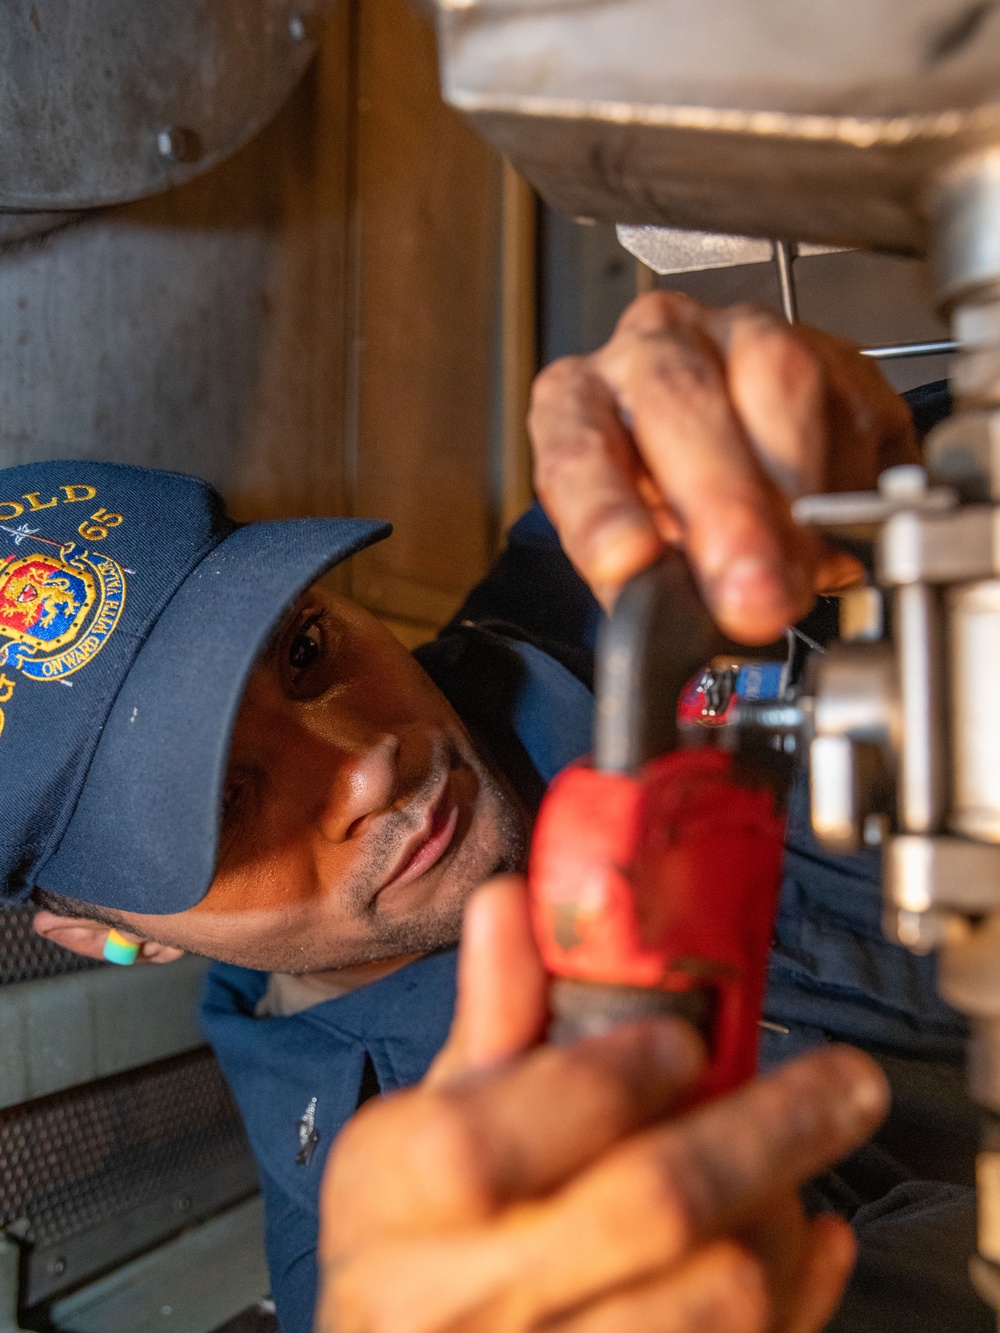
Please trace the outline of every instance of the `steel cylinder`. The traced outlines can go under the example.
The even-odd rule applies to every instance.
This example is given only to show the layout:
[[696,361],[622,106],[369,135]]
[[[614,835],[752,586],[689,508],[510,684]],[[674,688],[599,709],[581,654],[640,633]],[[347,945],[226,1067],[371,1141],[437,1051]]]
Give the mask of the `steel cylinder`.
[[914,833],[933,833],[940,825],[945,807],[945,733],[942,704],[941,605],[936,588],[916,581],[895,589],[893,607],[899,687],[901,738],[899,762],[898,815],[901,829]]
[[605,984],[560,977],[552,983],[551,998],[553,1019],[549,1032],[550,1042],[558,1045],[602,1034],[621,1024],[645,1019],[671,1016],[686,1019],[708,1040],[714,1015],[714,996],[711,988],[704,986],[672,991],[649,987]]
[[1000,842],[1000,692],[995,681],[995,665],[1000,659],[1000,580],[986,580],[949,589],[946,599],[948,625],[951,728],[951,807],[949,823],[954,831],[982,841]]

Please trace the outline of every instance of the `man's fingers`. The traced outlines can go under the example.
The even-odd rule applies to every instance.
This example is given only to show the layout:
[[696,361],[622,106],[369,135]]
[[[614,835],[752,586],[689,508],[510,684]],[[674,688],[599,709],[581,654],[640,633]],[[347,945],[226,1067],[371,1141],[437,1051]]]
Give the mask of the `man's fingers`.
[[663,332],[614,342],[594,357],[630,420],[637,447],[648,470],[682,525],[685,547],[718,621],[735,637],[752,642],[767,642],[807,609],[812,599],[812,543],[793,523],[787,501],[763,468],[730,398],[725,364],[713,340],[703,328],[684,323]]
[[729,390],[735,408],[762,463],[787,497],[822,491],[873,489],[883,468],[900,463],[919,461],[919,449],[909,409],[884,377],[875,360],[862,356],[855,344],[804,325],[791,326],[769,312],[746,306],[704,311],[705,325],[725,355]]
[[458,999],[449,1040],[439,1054],[425,1080],[425,1086],[433,1086],[466,1073],[488,1067],[531,1047],[543,1037],[548,1018],[548,980],[534,938],[530,917],[526,884],[522,877],[503,876],[486,883],[473,894],[465,910],[458,966]]
[[[846,1048],[832,1048],[785,1066],[775,1074],[672,1123],[641,1132],[605,1154],[559,1190],[497,1210],[487,1190],[479,1195],[479,1217],[442,1216],[439,1201],[452,1179],[473,1167],[484,1148],[481,1139],[461,1137],[458,1161],[442,1157],[411,1114],[407,1159],[426,1162],[430,1178],[415,1192],[411,1171],[400,1177],[397,1163],[385,1179],[339,1177],[337,1195],[362,1216],[368,1199],[378,1198],[377,1225],[360,1228],[327,1209],[321,1255],[333,1307],[360,1312],[357,1329],[413,1333],[443,1329],[524,1331],[542,1329],[561,1318],[569,1331],[586,1308],[680,1273],[707,1248],[751,1226],[770,1201],[844,1155],[872,1131],[886,1109],[885,1077],[867,1057]],[[521,1125],[513,1134],[502,1118],[515,1110],[511,1105],[491,1127],[496,1142],[485,1149],[492,1177],[514,1183],[515,1192],[529,1176],[544,1182],[547,1168],[513,1159],[526,1146],[529,1163],[542,1141],[525,1144]],[[589,1079],[574,1084],[573,1070],[565,1067],[559,1104],[547,1111],[545,1101],[530,1102],[550,1133],[562,1118],[568,1137],[597,1142],[573,1103],[595,1110]],[[845,1267],[837,1260],[835,1280],[825,1286],[808,1261],[802,1270],[810,1285],[791,1333],[815,1333],[815,1320],[830,1304]],[[393,1197],[407,1200],[399,1218],[392,1219]],[[500,1080],[492,1075],[478,1081],[495,1090]],[[598,1117],[607,1091],[602,1089],[595,1106]],[[368,1144],[366,1166],[379,1161]],[[343,1319],[337,1326],[347,1333],[354,1325]],[[424,1105],[437,1100],[422,1092]]]
[[[557,363],[538,378],[530,424],[536,455],[536,487],[572,561],[607,605],[625,579],[647,565],[668,541],[680,535],[716,618],[733,636],[752,643],[771,640],[811,605],[817,543],[793,525],[787,501],[761,464],[731,399],[724,358],[705,325],[705,312],[694,303],[670,293],[655,293],[634,303],[622,318],[612,340],[594,356]],[[807,417],[816,395],[807,395],[799,417]]]
[[[674,1262],[702,1242],[741,1227],[776,1193],[794,1188],[846,1154],[869,1136],[884,1116],[889,1098],[883,1073],[865,1055],[845,1047],[833,1047],[784,1066],[781,1070],[668,1126],[647,1130],[601,1159],[591,1170],[565,1187],[548,1208],[537,1213],[532,1251],[550,1256],[567,1255],[567,1262],[550,1261],[540,1280],[551,1309],[559,1309]],[[582,1253],[589,1257],[584,1281],[577,1257]]]
[[[683,1062],[683,1024],[646,1024],[586,1044],[531,1054],[516,1067],[536,1085],[518,1084],[512,1070],[502,1068],[436,1094],[421,1091],[394,1099],[403,1119],[387,1114],[391,1101],[351,1122],[331,1157],[320,1256],[326,1280],[324,1298],[343,1332],[430,1333],[442,1329],[537,1330],[561,1318],[582,1317],[586,1306],[642,1293],[640,1286],[684,1273],[705,1249],[751,1226],[771,1201],[844,1155],[872,1131],[886,1109],[886,1081],[871,1060],[846,1048],[829,1048],[674,1122],[644,1130],[613,1148],[630,1123],[655,1114],[653,1106],[676,1097],[676,1085],[662,1071]],[[802,1267],[804,1296],[788,1333],[812,1333],[839,1290],[847,1264],[836,1260],[833,1280],[825,1282],[811,1257]],[[382,1134],[373,1139],[357,1132],[366,1124]],[[721,1310],[732,1310],[730,1298],[718,1295]],[[743,1270],[740,1280],[748,1289],[756,1281]],[[579,1172],[560,1189],[556,1177]],[[504,1198],[532,1195],[502,1208]],[[613,1069],[618,1091],[605,1082]]]
[[626,579],[648,565],[666,544],[682,541],[717,620],[735,639],[766,643],[807,610],[817,587],[827,582],[817,536],[793,524],[787,498],[811,491],[869,489],[885,466],[917,459],[916,439],[907,408],[872,363],[847,342],[746,306],[712,311],[677,293],[653,292],[640,298],[624,313],[610,342],[593,355],[556,363],[538,377],[529,424],[536,455],[536,487],[570,558],[607,608]]
[[666,1273],[657,1273],[570,1311],[549,1315],[540,1309],[532,1274],[511,1271],[510,1257],[487,1231],[479,1231],[448,1238],[433,1238],[411,1245],[388,1243],[324,1273],[316,1329],[340,1333],[709,1333],[763,1333],[768,1326],[769,1299],[762,1267],[740,1246],[727,1240],[710,1244]]
[[856,1253],[856,1242],[850,1226],[839,1217],[829,1215],[816,1218],[810,1226],[810,1244],[800,1277],[797,1296],[780,1333],[819,1333],[828,1324],[839,1304],[853,1267]]
[[541,1048],[516,1063],[440,1086],[434,1091],[422,1089],[366,1106],[345,1128],[333,1152],[324,1183],[325,1194],[353,1201],[349,1211],[330,1209],[324,1247],[329,1258],[372,1237],[414,1233],[415,1219],[420,1233],[488,1218],[510,1202],[544,1195],[596,1159],[612,1145],[671,1111],[697,1078],[703,1063],[703,1046],[693,1029],[681,1020],[666,1019],[632,1024],[570,1046]]
[[904,401],[892,388],[873,359],[862,356],[855,345],[806,326],[797,326],[796,335],[812,349],[824,366],[827,388],[826,399],[830,438],[823,489],[834,491],[870,489],[876,484],[878,475],[888,467],[904,463],[920,463],[921,454],[912,417]]
[[[716,1241],[702,1247],[686,1261],[669,1270],[592,1302],[583,1310],[543,1321],[538,1333],[708,1333],[762,1333],[772,1326],[773,1301],[763,1263],[754,1253],[732,1241]],[[781,1333],[820,1333],[832,1318],[851,1272],[856,1247],[851,1228],[838,1217],[818,1217],[811,1225],[811,1242],[794,1308],[778,1320]]]
[[703,1247],[694,1256],[666,1274],[658,1275],[588,1305],[584,1311],[556,1317],[537,1326],[539,1333],[709,1333],[764,1333],[769,1321],[769,1298],[761,1265],[740,1246],[725,1240]]
[[[630,1024],[568,1046],[543,1048],[499,1080],[472,1080],[448,1090],[468,1130],[475,1139],[497,1196],[505,1202],[535,1197],[556,1187],[622,1138],[674,1109],[701,1071],[705,1050],[694,1029],[681,1020],[660,1019]],[[535,1108],[526,1117],[525,1107]]]
[[817,565],[815,589],[817,593],[834,594],[865,583],[865,568],[858,559],[847,552],[824,546]]
[[606,608],[610,607],[622,583],[646,567],[662,552],[663,542],[653,514],[640,496],[637,482],[642,470],[610,389],[584,358],[566,358],[547,367],[535,381],[529,418],[535,461],[535,489],[559,533],[564,550]]
[[805,1217],[797,1189],[788,1189],[769,1197],[766,1203],[754,1216],[747,1227],[739,1229],[737,1238],[752,1252],[767,1274],[769,1291],[773,1306],[773,1323],[784,1330],[783,1318],[799,1297],[804,1266],[810,1251],[811,1236],[810,1225]]
[[826,375],[822,359],[793,328],[767,311],[737,306],[721,311],[706,311],[706,327],[726,353],[728,387],[735,409],[762,464],[786,497],[792,497],[825,489],[827,455],[829,448]]

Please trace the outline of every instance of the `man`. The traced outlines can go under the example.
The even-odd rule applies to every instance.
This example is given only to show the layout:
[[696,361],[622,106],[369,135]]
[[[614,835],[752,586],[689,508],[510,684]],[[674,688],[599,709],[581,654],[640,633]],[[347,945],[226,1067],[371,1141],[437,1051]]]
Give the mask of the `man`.
[[[44,904],[37,929],[79,951],[100,955],[111,924],[133,934],[145,955],[163,962],[188,948],[220,959],[206,999],[205,1023],[242,1108],[262,1172],[274,1288],[285,1333],[308,1329],[312,1314],[320,1169],[333,1137],[366,1097],[417,1082],[446,1038],[454,1001],[454,943],[467,894],[486,874],[519,867],[543,783],[589,744],[589,666],[597,606],[537,512],[515,527],[508,552],[442,637],[418,655],[427,675],[366,615],[311,580],[384,531],[378,525],[335,521],[231,528],[193,481],[114,469],[37,465],[3,474],[11,540],[38,558],[52,548],[43,596],[25,568],[6,635],[6,735],[20,787],[4,790],[7,877]],[[599,354],[553,367],[539,379],[532,416],[539,492],[573,564],[604,604],[669,541],[682,539],[717,618],[736,638],[765,642],[808,609],[816,590],[856,577],[857,567],[791,524],[787,496],[823,488],[870,488],[882,467],[916,456],[911,418],[874,369],[845,344],[748,309],[711,312],[661,293],[636,302]],[[868,859],[833,864],[811,842],[796,798],[768,1004],[768,1064],[843,1036],[878,1052],[904,1095],[904,1117],[810,1200],[856,1221],[863,1256],[842,1317],[855,1330],[895,1317],[895,1327],[978,1327],[962,1270],[971,1235],[967,1107],[960,1090],[961,1023],[935,998],[931,968],[880,939],[877,870]],[[790,1188],[849,1145],[831,1135],[802,1175],[762,1170],[787,1220]],[[955,1152],[927,1151],[920,1134],[942,1113],[954,1132]],[[741,1112],[766,1135],[775,1110],[755,1103]],[[724,1125],[677,1130],[727,1143]]]

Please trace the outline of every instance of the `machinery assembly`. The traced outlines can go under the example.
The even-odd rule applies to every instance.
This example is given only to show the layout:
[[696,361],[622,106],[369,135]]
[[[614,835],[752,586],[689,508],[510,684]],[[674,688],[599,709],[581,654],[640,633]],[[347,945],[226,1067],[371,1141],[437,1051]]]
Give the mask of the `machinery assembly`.
[[958,350],[951,379],[956,412],[927,441],[925,468],[906,466],[883,474],[877,492],[803,497],[793,507],[797,520],[874,551],[870,583],[842,598],[841,640],[816,657],[800,688],[779,700],[740,703],[738,727],[770,729],[781,742],[809,754],[813,832],[838,854],[877,844],[884,858],[885,926],[889,937],[917,952],[939,951],[940,992],[971,1021],[970,1081],[986,1120],[978,1166],[979,1252],[971,1273],[979,1293],[1000,1311],[1000,698],[990,679],[1000,663],[1000,14],[992,6],[937,1],[788,5],[776,0],[643,0],[522,4],[496,0],[441,0],[439,8],[445,94],[560,210],[620,224],[628,246],[647,258],[665,227],[931,256],[939,306],[948,316]]

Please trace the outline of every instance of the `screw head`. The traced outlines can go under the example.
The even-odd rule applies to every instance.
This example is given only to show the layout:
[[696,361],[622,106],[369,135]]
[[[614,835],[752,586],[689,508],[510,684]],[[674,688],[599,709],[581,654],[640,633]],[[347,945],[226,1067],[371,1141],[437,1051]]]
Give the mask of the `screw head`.
[[49,1276],[58,1277],[65,1273],[67,1266],[67,1262],[64,1256],[55,1256],[48,1261],[46,1265],[46,1271]]

